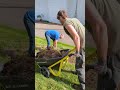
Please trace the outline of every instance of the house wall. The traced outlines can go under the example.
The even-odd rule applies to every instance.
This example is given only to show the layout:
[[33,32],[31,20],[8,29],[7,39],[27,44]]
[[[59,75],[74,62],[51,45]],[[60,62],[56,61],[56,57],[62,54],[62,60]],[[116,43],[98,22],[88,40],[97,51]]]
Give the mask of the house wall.
[[[35,13],[36,11],[35,15],[37,20],[37,15],[39,15],[44,14],[44,15],[43,19],[46,20],[51,21],[49,22],[59,23],[59,22],[56,18],[57,12],[61,9],[63,9],[67,11],[67,12],[70,17],[74,17],[75,15],[76,6],[76,2],[77,0],[35,0],[35,8],[36,6],[35,10],[36,8]],[[85,9],[84,11],[85,7],[84,9],[85,5],[84,4],[85,0],[78,0],[77,6],[78,6],[77,9],[78,7],[77,12],[77,18],[82,22],[80,23],[85,24]]]
[[75,17],[75,13],[76,5],[76,0],[67,0],[67,12],[70,18],[71,16],[72,18]]
[[34,0],[0,0],[0,25],[4,25],[9,26],[15,28],[21,29],[25,29],[25,27],[23,21],[23,17],[26,11],[33,7],[34,7]]
[[57,17],[57,12],[62,9],[67,10],[66,2],[67,4],[66,0],[48,0],[48,4],[49,12],[49,16],[48,20],[52,22],[59,23],[59,22],[56,17]]
[[[23,21],[23,17],[26,11],[30,9],[35,6],[36,11],[35,12],[35,17],[38,17],[36,16],[41,14],[45,15],[43,17],[44,20],[48,20],[52,22],[58,23],[60,22],[56,19],[56,15],[57,13],[60,9],[64,9],[69,13],[67,14],[71,17],[74,17],[75,11],[74,13],[75,9],[76,0],[35,0],[35,4],[34,1],[34,0],[0,0],[0,24],[6,25],[12,27],[18,28],[21,29],[25,29]],[[80,2],[78,6],[78,13],[77,17],[84,25],[84,19],[85,15],[84,14],[84,8],[83,10],[84,4],[82,3],[86,0],[77,0]]]
[[35,17],[37,20],[37,16],[40,15],[44,15],[42,18],[42,19],[47,20],[48,20],[49,16],[48,4],[48,0],[35,0]]
[[[70,17],[74,18],[76,16],[77,16],[76,18],[78,18],[81,22],[81,23],[85,25],[85,7],[84,9],[85,5],[85,0],[67,0],[67,11],[69,12],[67,12],[69,16]],[[77,5],[77,15],[76,14],[75,11],[76,13],[76,3]]]
[[77,17],[84,26],[85,24],[85,0],[78,0],[78,4],[77,7],[78,5],[77,10]]

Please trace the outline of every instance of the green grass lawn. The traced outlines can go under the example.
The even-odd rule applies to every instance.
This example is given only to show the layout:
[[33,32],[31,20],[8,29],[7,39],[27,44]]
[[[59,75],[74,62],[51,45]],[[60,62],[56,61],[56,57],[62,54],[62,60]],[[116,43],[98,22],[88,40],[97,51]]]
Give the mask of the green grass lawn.
[[[79,83],[76,75],[74,75],[71,73],[67,71],[74,70],[74,65],[72,64],[68,64],[64,67],[63,71],[64,70],[59,77],[57,77],[51,76],[49,79],[44,77],[44,76],[37,72],[36,71],[35,76],[36,82],[35,80],[36,90],[72,90],[71,85],[73,83]],[[0,26],[0,49],[17,49],[15,50],[20,49],[28,50],[27,49],[28,43],[28,39],[26,31],[22,30],[20,30],[4,26]],[[0,62],[6,62],[10,60],[10,58],[5,56],[6,55],[0,55]],[[71,49],[75,47],[68,45],[60,43],[59,44],[58,46],[62,49],[67,48]],[[45,45],[45,43],[46,43],[44,39],[40,39],[37,37],[38,38],[37,41],[37,46],[41,45]],[[44,44],[41,44],[42,43]]]
[[50,78],[47,78],[42,75],[41,74],[36,72],[35,75],[35,90],[72,90],[74,89],[70,86],[74,83],[79,84],[77,77],[77,75],[75,75],[68,71],[75,70],[74,67],[74,65],[69,63],[63,68],[63,69],[60,76],[58,77],[52,76],[51,74]]
[[[77,75],[75,75],[70,72],[71,70],[75,70],[74,64],[68,63],[67,64],[63,69],[60,76],[58,77],[52,76],[51,74],[50,78],[45,78],[44,76],[37,72],[38,71],[38,67],[36,67],[35,78],[35,90],[72,90],[74,89],[70,86],[74,83],[79,84],[78,80]],[[21,49],[26,50],[27,50],[28,44],[28,39],[27,34],[25,30],[20,30],[4,26],[0,25],[0,50],[8,49],[23,50]],[[35,38],[36,42],[37,43],[35,43],[37,47],[44,46],[42,47],[46,47],[46,40],[38,37]],[[59,42],[58,45],[59,48],[62,49],[71,49],[75,47],[73,46],[72,46],[65,44]],[[10,60],[10,57],[9,57],[5,55],[0,55],[0,62],[4,62],[4,63]],[[90,54],[96,50],[93,49],[88,47],[86,51]]]
[[26,31],[22,30],[20,30],[8,27],[4,26],[0,26],[0,48],[4,48],[5,47],[10,48],[8,47],[13,48],[20,48],[21,46],[25,46],[26,45],[26,41],[27,43],[28,41],[27,37],[28,39]]
[[[25,30],[20,30],[5,26],[1,25],[0,26],[0,50],[8,49],[21,50],[23,49],[24,51],[26,49],[27,51],[28,43],[28,39],[27,34]],[[0,55],[0,62],[5,62],[9,60],[9,59],[10,58],[5,55]]]
[[[36,72],[35,75],[35,90],[72,90],[74,89],[70,86],[74,83],[79,84],[78,80],[77,75],[75,75],[70,72],[71,70],[75,70],[74,64],[67,63],[66,66],[65,65],[62,71],[60,76],[58,77],[52,76],[51,74],[50,78],[47,78],[40,74],[41,73]],[[37,37],[35,38],[36,44],[35,42],[36,46],[36,47],[40,47],[41,46],[46,47],[47,43],[46,45],[46,40],[42,38]],[[72,46],[58,42],[58,45],[59,49],[72,49],[75,47],[73,46]],[[51,42],[52,44],[52,41]]]
[[[47,45],[46,39],[38,37],[35,37],[35,46],[38,47],[46,47]],[[58,43],[58,48],[63,49],[73,49],[75,47],[70,45],[69,45],[59,42]],[[53,45],[53,42],[51,40],[51,45]]]
[[[50,78],[47,78],[40,74],[41,73],[36,72],[35,75],[35,90],[75,90],[70,86],[75,83],[78,84],[79,84],[78,80],[77,75],[75,75],[70,72],[71,70],[75,70],[75,64],[72,64],[68,62],[65,67],[64,69],[63,67],[63,69],[60,76],[58,77],[56,77],[51,75]],[[45,47],[47,46],[46,41],[46,40],[42,38],[36,37],[35,39],[35,43],[36,47],[41,47],[39,46],[44,47]],[[70,45],[69,45],[61,43],[62,42],[58,42],[58,48],[61,49],[72,49],[75,47]],[[95,50],[96,49],[92,48],[86,47],[86,51],[89,55],[93,53]],[[38,69],[36,65],[37,70],[36,71],[40,70]],[[91,89],[86,89],[89,90]],[[52,44],[52,41],[51,42]]]

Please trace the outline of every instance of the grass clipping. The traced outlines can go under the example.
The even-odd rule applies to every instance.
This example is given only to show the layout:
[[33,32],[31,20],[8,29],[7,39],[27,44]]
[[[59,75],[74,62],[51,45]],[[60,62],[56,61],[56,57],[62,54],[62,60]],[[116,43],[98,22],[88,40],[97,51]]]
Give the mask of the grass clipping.
[[37,49],[38,51],[36,55],[36,58],[40,58],[47,59],[54,58],[63,57],[61,56],[65,55],[66,51],[62,50],[54,49],[52,46],[48,51],[48,49],[40,47],[40,48]]

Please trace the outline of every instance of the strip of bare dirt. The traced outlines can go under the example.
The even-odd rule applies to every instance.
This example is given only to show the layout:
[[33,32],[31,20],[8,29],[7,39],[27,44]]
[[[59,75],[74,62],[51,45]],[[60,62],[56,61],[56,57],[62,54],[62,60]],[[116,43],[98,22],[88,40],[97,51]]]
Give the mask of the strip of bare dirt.
[[[6,63],[5,64],[3,70],[1,71],[1,75],[4,76],[11,77],[9,78],[14,77],[18,77],[22,78],[26,80],[34,80],[34,70],[35,72],[34,65],[34,60],[36,60],[32,57],[28,56],[29,55],[25,52],[23,52],[23,51],[18,53],[18,51],[14,50],[10,51],[12,50],[6,50],[12,53],[10,54],[7,53],[9,52],[3,51],[5,55],[9,55],[7,56],[11,57],[9,61]],[[15,54],[14,58],[13,56],[12,52],[13,53]]]

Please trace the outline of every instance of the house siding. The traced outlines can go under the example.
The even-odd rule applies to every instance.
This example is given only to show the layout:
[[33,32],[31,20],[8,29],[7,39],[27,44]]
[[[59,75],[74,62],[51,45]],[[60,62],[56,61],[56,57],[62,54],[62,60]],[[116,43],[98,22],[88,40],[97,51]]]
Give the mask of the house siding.
[[33,7],[34,7],[34,0],[0,0],[0,25],[4,25],[20,29],[25,29],[25,27],[23,21],[23,17],[26,11]]
[[[43,20],[47,20],[51,22],[58,23],[60,22],[56,19],[57,12],[61,9],[62,9],[66,10],[69,16],[71,17],[75,17],[76,3],[77,0],[35,0],[36,3],[35,4],[36,9],[35,14],[36,14],[35,16],[37,20],[37,15],[42,15],[40,14],[44,15]],[[77,7],[78,5],[77,10],[77,18],[82,22],[80,23],[85,24],[85,7],[84,9],[85,5],[85,0],[78,0]]]

